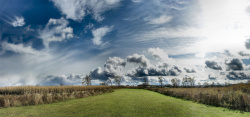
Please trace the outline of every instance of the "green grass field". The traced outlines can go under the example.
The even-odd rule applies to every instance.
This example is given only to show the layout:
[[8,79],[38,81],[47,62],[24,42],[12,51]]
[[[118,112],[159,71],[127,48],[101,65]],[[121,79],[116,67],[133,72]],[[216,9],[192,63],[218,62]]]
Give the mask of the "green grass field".
[[205,116],[220,117],[231,117],[229,116],[238,117],[250,117],[250,113],[246,112],[242,113],[239,111],[229,110],[225,108],[208,106],[202,104],[198,104],[190,101],[186,101],[179,99],[171,97],[166,96],[158,93],[146,90],[136,89],[119,89],[114,92],[96,96],[79,99],[65,101],[51,104],[47,104],[35,106],[20,107],[0,108],[0,117],[11,116],[17,116],[19,117],[26,116],[24,117],[41,116],[59,117],[64,116],[85,116],[89,117],[96,116],[114,116],[119,117],[126,116],[124,117],[137,116],[159,116],[182,117],[186,117],[195,116],[200,117]]

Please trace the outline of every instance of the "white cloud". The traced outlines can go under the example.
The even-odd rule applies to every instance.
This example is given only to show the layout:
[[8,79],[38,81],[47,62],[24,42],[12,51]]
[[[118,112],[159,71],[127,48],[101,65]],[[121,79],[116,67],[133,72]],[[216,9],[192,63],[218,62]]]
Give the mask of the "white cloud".
[[51,75],[45,77],[44,81],[42,81],[39,83],[37,84],[42,85],[50,85],[48,86],[55,85],[61,85],[59,84],[68,85],[82,85],[81,83],[82,79],[86,76],[83,74],[73,74],[73,73],[69,75],[61,75],[57,76]]
[[248,39],[245,41],[245,45],[246,49],[250,49],[250,39]]
[[119,76],[123,75],[122,70],[126,65],[126,62],[122,59],[118,57],[109,57],[105,64],[104,65],[104,69],[103,71],[101,67],[97,67],[97,68],[92,70],[89,74],[90,74],[92,78],[102,80],[106,80],[110,78],[113,78],[118,75]]
[[[202,58],[206,53],[213,52],[220,52],[226,49],[230,49],[238,52],[241,51],[246,51],[245,44],[246,38],[250,36],[249,32],[250,30],[250,24],[249,15],[246,11],[246,8],[249,8],[249,1],[245,0],[236,1],[234,0],[223,0],[219,3],[215,0],[200,0],[199,3],[200,4],[199,8],[200,10],[196,12],[186,12],[189,14],[195,13],[192,22],[186,22],[187,24],[182,25],[178,25],[175,27],[169,27],[167,26],[158,28],[158,27],[152,29],[148,31],[145,31],[141,33],[135,34],[136,42],[142,42],[154,40],[160,41],[163,40],[171,43],[175,47],[165,47],[169,49],[168,54],[184,54],[193,53],[197,54],[197,58]],[[187,37],[188,44],[182,44],[186,42],[178,40],[186,40]],[[194,10],[198,8],[193,6],[192,6],[190,10]],[[162,1],[158,1],[160,5]],[[193,26],[193,22],[195,22]]]
[[131,0],[132,2],[137,3],[144,1],[142,0]]
[[237,53],[239,54],[239,55],[243,57],[246,56],[246,57],[250,56],[250,54],[243,51],[241,51]]
[[1,43],[2,48],[5,50],[12,51],[16,53],[27,54],[40,55],[44,54],[42,52],[34,50],[31,46],[25,46],[22,44],[16,44],[18,45],[9,43],[5,42],[2,42],[4,43]]
[[72,19],[76,21],[80,21],[88,14],[90,14],[94,16],[92,17],[98,21],[100,21],[104,19],[101,15],[106,11],[110,10],[111,9],[116,8],[121,0],[52,0],[57,8],[61,11],[61,13],[66,15],[67,18]]
[[15,27],[20,27],[26,24],[25,23],[25,22],[23,17],[19,17],[15,16],[15,18],[12,22],[12,25]]
[[[20,85],[32,85],[41,84],[45,79],[45,77],[50,75],[57,76],[61,74],[65,74],[74,73],[78,74],[92,69],[100,60],[95,60],[95,58],[90,59],[92,60],[86,61],[82,61],[72,60],[75,56],[79,55],[79,53],[74,51],[70,51],[68,52],[62,51],[58,53],[52,53],[48,51],[44,50],[40,51],[37,51],[33,49],[29,46],[25,46],[21,44],[16,45],[12,44],[9,44],[5,43],[3,47],[8,51],[12,51],[16,53],[21,53],[19,54],[12,54],[7,57],[2,57],[0,63],[1,64],[0,69],[0,73],[1,81],[0,86],[5,86],[10,85],[8,86]],[[68,82],[68,84],[73,83],[73,82]],[[92,63],[91,66],[87,64]],[[74,82],[76,83],[79,81]]]
[[149,21],[150,24],[162,24],[170,22],[172,20],[172,16],[162,15],[160,17],[151,19]]
[[161,62],[157,64],[164,64],[171,65],[175,64],[175,60],[171,58],[170,59],[165,51],[164,53],[164,50],[160,48],[150,48],[149,47],[148,52],[151,53],[154,58],[159,59],[162,61],[163,61],[163,63]]
[[200,58],[204,58],[206,54],[207,53],[201,52],[196,54],[195,53],[195,57]]
[[162,60],[167,59],[168,59],[168,55],[162,50],[164,49],[156,48],[150,48],[149,47],[148,52],[152,54],[154,58],[164,59]]
[[110,27],[105,27],[107,26],[99,28],[98,29],[92,30],[92,33],[94,37],[92,40],[93,44],[96,45],[101,45],[102,43],[102,38],[113,29]]
[[126,66],[126,62],[122,59],[118,57],[109,57],[109,58],[106,62],[106,64],[110,64],[115,66],[113,67],[117,66],[121,66],[125,67]]
[[204,35],[198,32],[200,32],[200,29],[196,27],[178,27],[176,28],[160,28],[152,32],[151,34],[155,34],[153,35],[156,36],[158,35],[158,37],[167,37],[171,38],[176,37],[203,37]]
[[52,42],[59,42],[69,39],[73,38],[73,29],[71,27],[67,27],[68,23],[68,21],[63,18],[57,19],[55,19],[51,18],[48,22],[45,28],[41,31],[40,32],[40,38],[44,39],[43,40],[44,45],[47,47],[49,47],[49,43]]
[[[46,85],[57,85],[61,83],[68,85],[79,85],[83,75],[79,75],[79,73],[82,73],[83,69],[82,67],[87,64],[97,62],[95,61],[90,61],[82,63],[76,62],[72,62],[71,58],[78,54],[72,52],[66,53],[62,53],[58,54],[46,53],[50,56],[41,57],[36,55],[42,55],[30,47],[19,44],[17,45],[5,43],[3,47],[7,50],[12,51],[18,53],[26,53],[24,54],[18,54],[8,58],[4,58],[0,60],[1,67],[0,75],[5,84],[0,84],[5,86],[10,85],[33,85],[37,84]],[[186,75],[190,75],[197,78],[197,82],[201,80],[207,79],[208,74],[213,74],[214,76],[218,76],[218,80],[221,80],[221,83],[225,82],[224,80],[227,76],[221,76],[218,71],[213,71],[210,69],[205,68],[205,61],[201,62],[203,66],[193,66],[196,64],[197,60],[185,59],[181,60],[179,59],[175,59],[178,64],[170,65],[168,63],[164,63],[160,57],[163,58],[168,55],[160,55],[165,53],[161,48],[151,48],[152,54],[153,56],[159,58],[155,65],[152,58],[148,60],[145,55],[141,55],[135,54],[126,58],[128,62],[137,64],[141,65],[140,67],[136,66],[128,66],[134,64],[130,64],[126,65],[126,60],[118,57],[109,57],[105,64],[103,69],[100,67],[91,71],[90,73],[93,78],[98,81],[104,81],[113,76],[118,74],[138,77],[145,76],[156,76],[160,75],[167,76],[168,79],[171,79],[173,75],[178,78],[182,78]],[[139,81],[133,77],[123,82],[131,83]],[[99,65],[96,64],[94,65],[89,65],[87,71]],[[179,64],[182,62],[187,63],[193,63],[185,66]],[[77,73],[78,75],[60,75],[61,74],[68,74],[70,73]],[[76,66],[71,64],[78,64]],[[125,64],[127,68],[125,70]],[[196,73],[193,72],[196,71]]]
[[205,40],[201,42],[196,44],[196,48],[200,48],[201,51],[206,52],[220,51],[226,49],[230,49],[238,51],[243,50],[244,50],[244,43],[247,36],[249,36],[250,26],[249,16],[246,12],[246,8],[248,7],[249,3],[249,1],[245,0],[241,0],[237,1],[233,0],[221,0],[218,4],[218,1],[214,0],[200,0],[199,2],[201,6],[201,16],[200,23],[202,28],[201,28],[199,33],[203,34],[206,39]]
[[134,54],[132,55],[127,56],[126,60],[127,58],[127,62],[132,63],[138,64],[142,66],[143,67],[150,67],[151,65],[149,60],[143,55]]

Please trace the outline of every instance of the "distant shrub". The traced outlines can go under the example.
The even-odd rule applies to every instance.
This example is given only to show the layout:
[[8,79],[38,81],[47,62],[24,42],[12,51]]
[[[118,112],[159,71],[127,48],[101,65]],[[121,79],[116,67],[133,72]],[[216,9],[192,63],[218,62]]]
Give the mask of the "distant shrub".
[[209,105],[218,106],[224,107],[232,109],[236,109],[244,111],[250,112],[250,85],[249,83],[247,84],[241,84],[235,85],[228,87],[217,87],[209,88],[146,88],[146,89],[170,96],[171,96],[188,100],[190,100],[201,103]]
[[4,107],[5,101],[4,102],[4,97],[2,96],[0,96],[0,107]]
[[36,105],[50,103],[66,100],[70,99],[81,98],[90,96],[95,95],[99,95],[104,93],[108,93],[114,91],[112,90],[120,87],[99,86],[19,86],[17,87],[0,87],[0,107],[8,107],[21,106]]

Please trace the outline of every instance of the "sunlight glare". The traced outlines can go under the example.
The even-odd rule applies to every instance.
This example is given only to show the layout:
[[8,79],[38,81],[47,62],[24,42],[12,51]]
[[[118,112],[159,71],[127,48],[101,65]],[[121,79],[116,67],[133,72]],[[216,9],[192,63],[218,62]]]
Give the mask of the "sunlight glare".
[[250,33],[250,19],[249,15],[246,10],[249,5],[250,5],[248,1],[246,0],[219,0],[221,1],[213,0],[201,0],[200,2],[202,9],[202,27],[201,32],[204,36],[206,39],[202,42],[197,43],[197,46],[204,52],[219,52],[224,51],[224,50],[229,48],[231,50],[240,50],[245,49],[244,44],[246,37],[248,37]]

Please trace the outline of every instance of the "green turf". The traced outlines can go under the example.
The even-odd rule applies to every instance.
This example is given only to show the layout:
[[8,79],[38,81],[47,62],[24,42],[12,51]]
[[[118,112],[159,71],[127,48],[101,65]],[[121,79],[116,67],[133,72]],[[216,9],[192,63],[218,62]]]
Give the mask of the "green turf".
[[123,116],[127,117],[136,116],[151,116],[155,117],[160,116],[185,117],[185,116],[189,117],[194,116],[200,117],[204,116],[219,117],[227,117],[231,116],[238,117],[250,117],[250,113],[245,112],[240,114],[240,111],[235,111],[224,108],[208,106],[202,104],[198,104],[190,101],[186,101],[179,99],[171,97],[166,96],[158,93],[146,90],[134,89],[118,89],[120,90],[115,90],[115,92],[102,95],[72,100],[57,103],[40,105],[36,106],[19,107],[5,108],[0,109],[0,117],[11,116],[43,116],[50,117],[73,116],[84,116],[88,117],[97,116],[109,116],[121,117]]

